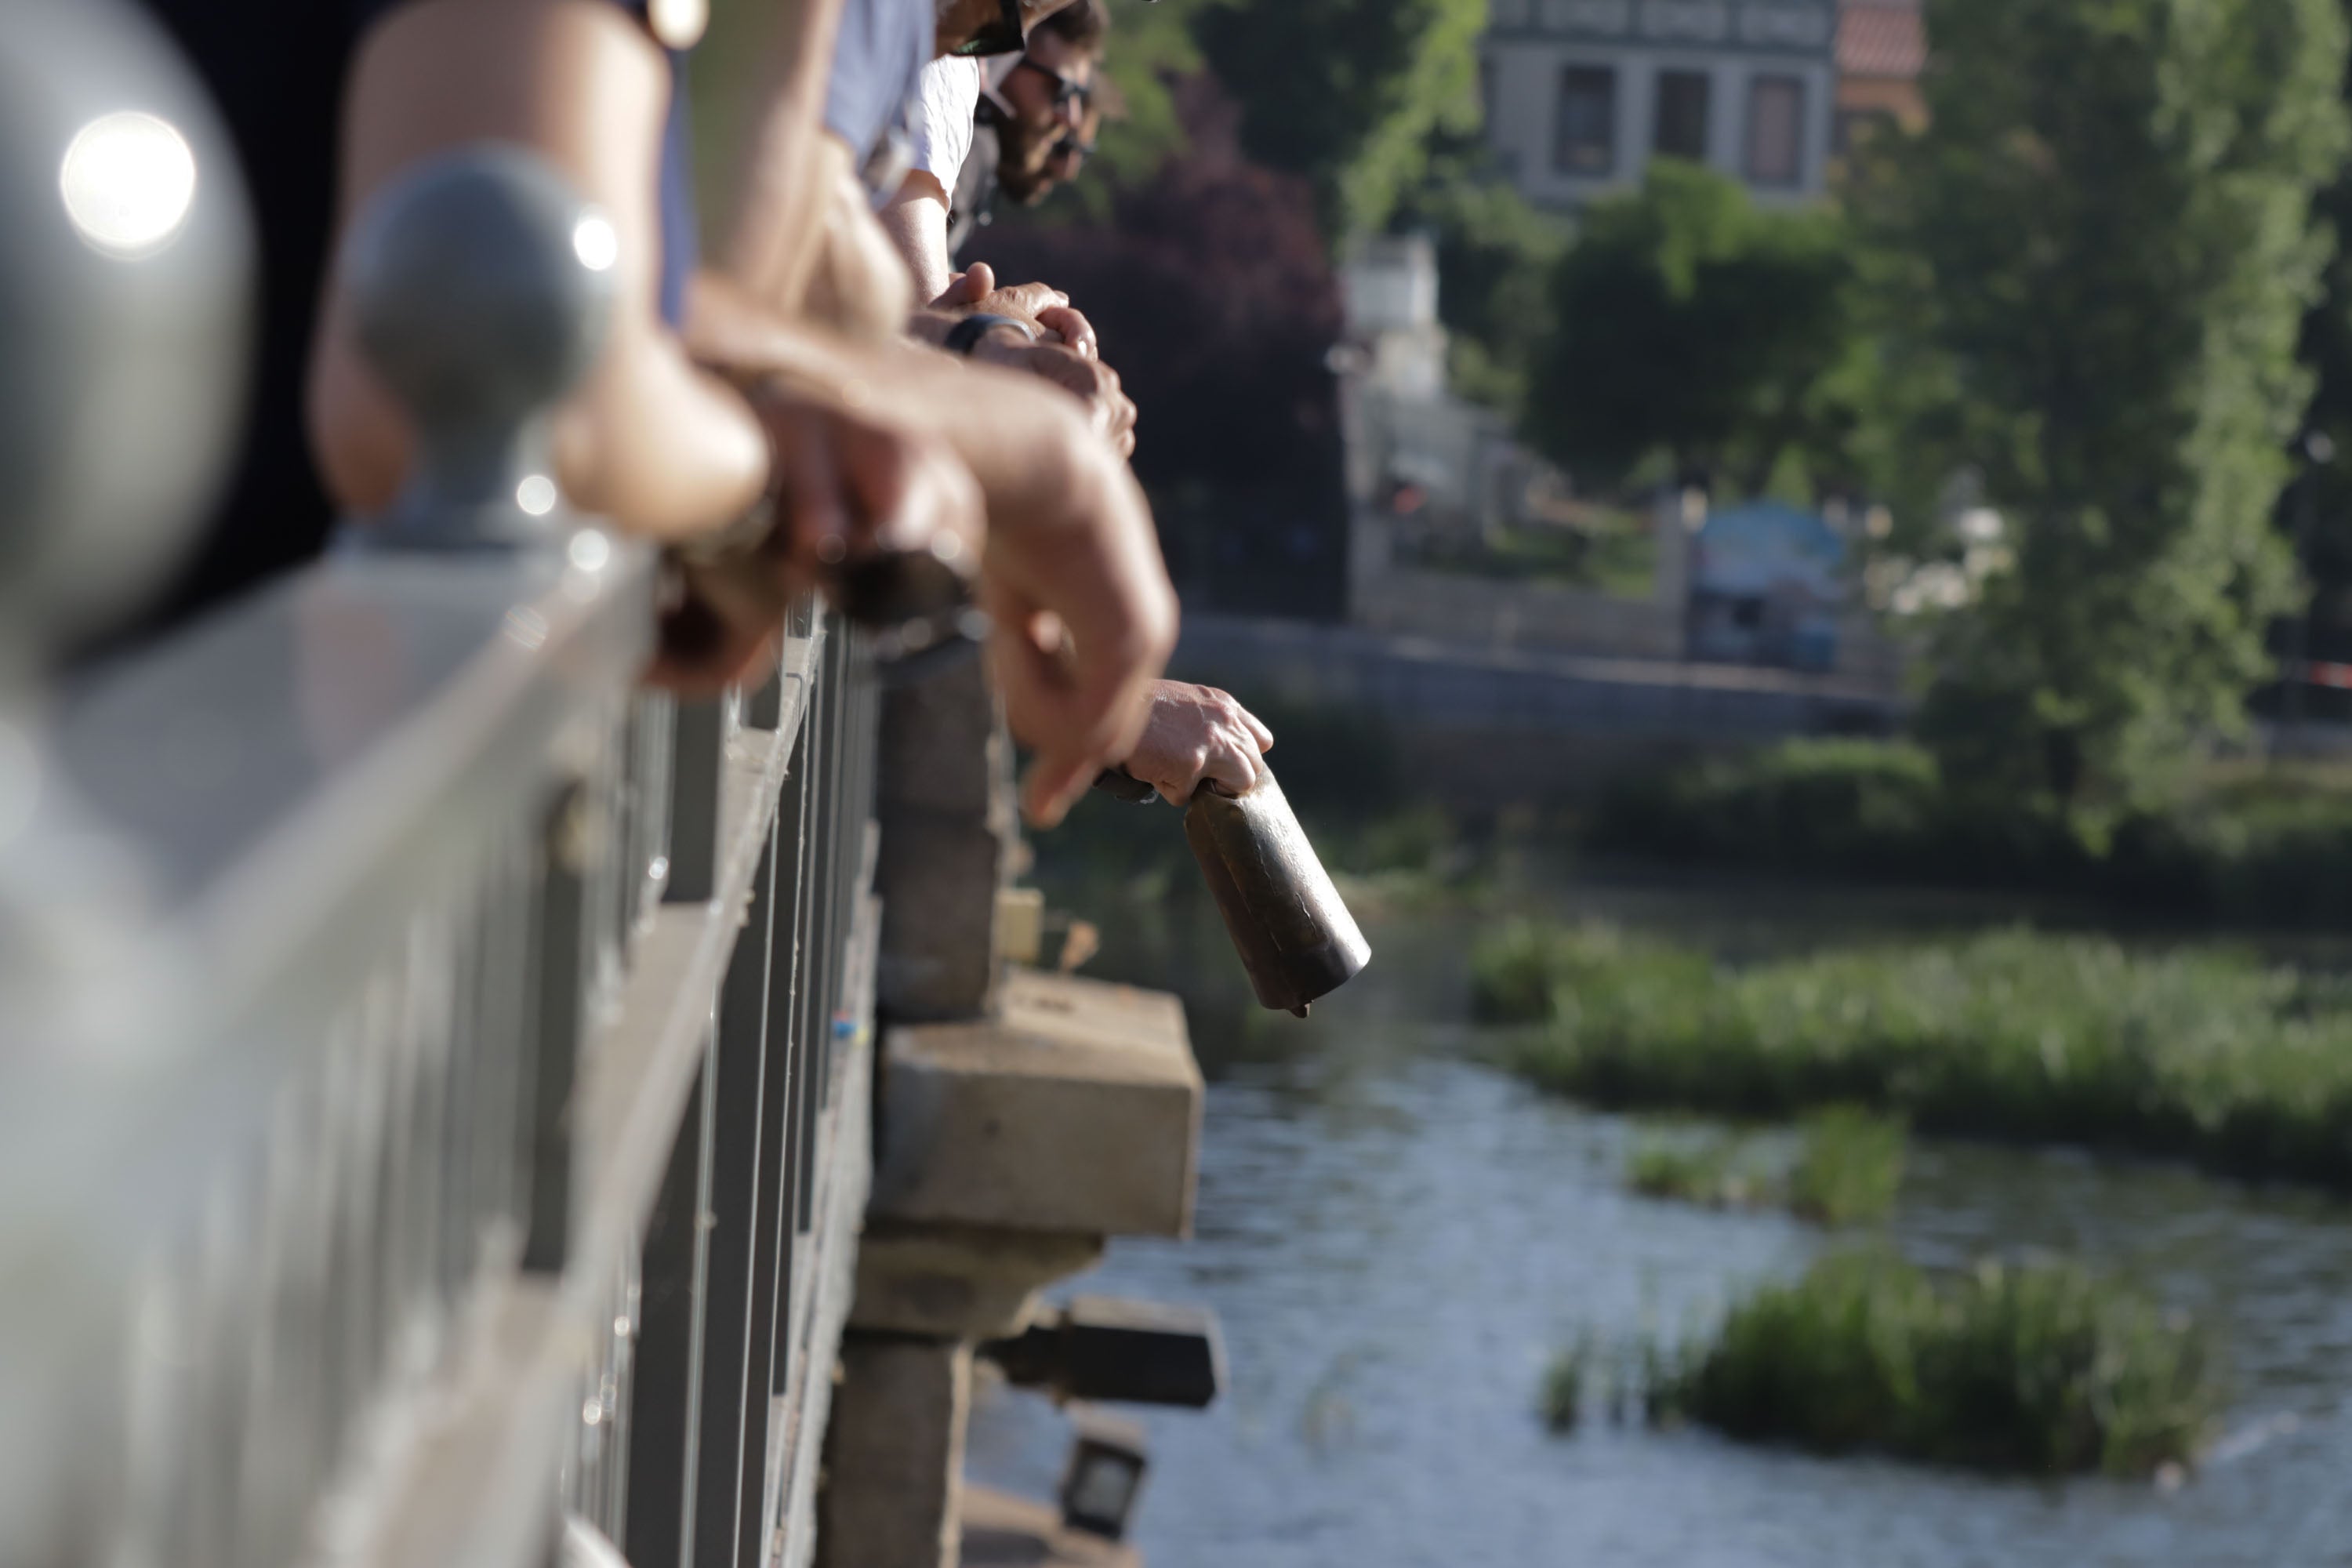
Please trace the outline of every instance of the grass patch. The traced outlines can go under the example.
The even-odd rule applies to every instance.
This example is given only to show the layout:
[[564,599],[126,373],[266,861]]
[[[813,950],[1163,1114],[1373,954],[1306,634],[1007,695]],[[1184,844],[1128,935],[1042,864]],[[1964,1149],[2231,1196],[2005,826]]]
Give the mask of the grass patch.
[[1570,1432],[1580,1424],[1585,1391],[1592,1374],[1595,1360],[1595,1342],[1588,1331],[1554,1356],[1546,1367],[1540,1388],[1539,1413],[1548,1428],[1556,1435]]
[[1787,1181],[1786,1202],[1794,1214],[1817,1223],[1835,1226],[1874,1221],[1891,1211],[1900,1188],[1905,1163],[1906,1136],[1901,1122],[1851,1106],[1833,1106],[1808,1117],[1799,1152]]
[[2221,1401],[2203,1331],[2137,1294],[2068,1263],[1982,1264],[1958,1279],[1940,1279],[1890,1256],[1854,1253],[1821,1260],[1795,1283],[1764,1285],[1733,1307],[1716,1335],[1654,1359],[1644,1404],[1654,1422],[1696,1421],[1739,1440],[1782,1443],[1829,1455],[1869,1450],[1927,1463],[2046,1477],[2095,1472],[2137,1477],[2193,1459],[2208,1436]]
[[2302,974],[2226,947],[2139,954],[2105,941],[2013,930],[1950,943],[1846,950],[1734,970],[1696,952],[1591,928],[1501,931],[1477,967],[1482,1014],[1549,1019],[1507,1045],[1509,1064],[1538,1085],[1602,1104],[1704,1112],[1736,1120],[1781,1120],[1846,1103],[1900,1117],[1921,1131],[2038,1144],[2077,1144],[2183,1159],[2212,1172],[2352,1189],[2352,994],[2342,981]]
[[1841,1105],[1807,1117],[1792,1158],[1776,1165],[1758,1140],[1725,1134],[1649,1133],[1637,1140],[1627,1160],[1626,1184],[1641,1195],[1726,1209],[1778,1205],[1816,1224],[1836,1226],[1874,1221],[1890,1212],[1899,1189],[1905,1157],[1905,1136],[1901,1122]]
[[1642,1195],[1724,1208],[1749,1207],[1763,1203],[1778,1190],[1770,1173],[1760,1166],[1747,1142],[1720,1136],[1698,1141],[1653,1136],[1638,1141],[1628,1159],[1626,1185]]

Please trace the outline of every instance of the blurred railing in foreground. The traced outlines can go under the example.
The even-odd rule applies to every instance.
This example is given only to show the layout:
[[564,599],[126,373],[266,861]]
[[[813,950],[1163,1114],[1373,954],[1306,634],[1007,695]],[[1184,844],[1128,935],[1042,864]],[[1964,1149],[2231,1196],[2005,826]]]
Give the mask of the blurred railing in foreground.
[[[817,1456],[868,1170],[875,697],[858,633],[810,611],[789,626],[780,674],[759,690],[684,706],[636,690],[655,622],[652,556],[561,511],[530,439],[536,416],[593,348],[593,216],[509,153],[455,160],[380,216],[367,310],[404,334],[410,371],[385,365],[426,432],[425,472],[373,548],[350,547],[46,703],[31,680],[66,635],[63,600],[126,598],[155,545],[90,552],[72,479],[94,453],[194,489],[210,461],[201,410],[162,409],[159,429],[124,428],[118,393],[163,370],[225,395],[234,366],[158,321],[234,324],[242,264],[233,172],[204,108],[124,14],[71,0],[0,49],[47,73],[9,135],[39,155],[0,166],[1,266],[0,482],[11,494],[0,550],[0,1564],[68,1565],[537,1564],[593,1524],[642,1567],[807,1561]],[[162,241],[110,253],[56,207],[58,156],[123,103],[152,117],[202,173]],[[45,393],[70,405],[42,427]]]

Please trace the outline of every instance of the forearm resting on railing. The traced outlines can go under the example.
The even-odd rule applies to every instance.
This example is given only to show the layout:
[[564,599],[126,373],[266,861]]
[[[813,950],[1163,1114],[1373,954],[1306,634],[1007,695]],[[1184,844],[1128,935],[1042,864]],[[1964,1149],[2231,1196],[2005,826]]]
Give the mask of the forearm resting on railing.
[[[427,0],[394,12],[362,44],[348,91],[341,173],[341,209],[345,227],[371,196],[419,160],[465,143],[491,140],[526,146],[546,159],[610,220],[616,234],[617,299],[604,348],[593,373],[560,412],[555,434],[557,479],[572,503],[644,536],[674,540],[721,527],[746,512],[767,484],[767,448],[751,409],[722,381],[696,367],[658,310],[661,253],[656,168],[670,90],[669,63],[639,26],[604,0]],[[319,463],[338,502],[361,514],[378,510],[396,493],[411,460],[407,421],[367,366],[357,342],[352,304],[339,277],[329,287],[311,363],[308,416]]]
[[887,417],[918,435],[946,441],[977,479],[989,520],[984,591],[997,625],[994,664],[1014,733],[1038,752],[1025,802],[1034,818],[1055,821],[1100,767],[1129,752],[1143,721],[1147,695],[1173,643],[1177,612],[1143,495],[1117,453],[1089,427],[1084,407],[1036,377],[973,363],[908,343],[862,344],[777,321],[719,278],[702,276],[690,294],[687,336],[698,358],[733,374],[767,376]]

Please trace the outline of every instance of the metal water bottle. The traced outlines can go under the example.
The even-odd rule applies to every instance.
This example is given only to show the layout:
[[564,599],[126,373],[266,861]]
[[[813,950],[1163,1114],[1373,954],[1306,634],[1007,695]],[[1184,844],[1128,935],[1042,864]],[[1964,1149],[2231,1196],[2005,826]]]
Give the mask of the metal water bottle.
[[[1211,784],[1201,787],[1185,808],[1185,835],[1262,1006],[1307,1017],[1311,1003],[1339,988],[1367,966],[1371,951],[1271,773],[1261,763],[1259,784],[1240,795],[1227,795]],[[1098,786],[1132,801],[1152,798],[1151,787],[1116,769],[1098,780]]]

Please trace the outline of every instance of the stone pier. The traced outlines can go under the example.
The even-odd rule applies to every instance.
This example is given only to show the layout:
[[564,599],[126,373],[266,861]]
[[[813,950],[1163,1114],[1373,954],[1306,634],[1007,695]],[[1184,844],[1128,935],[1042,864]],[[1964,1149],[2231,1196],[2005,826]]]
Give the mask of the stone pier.
[[1034,900],[1008,889],[1018,839],[1009,747],[976,666],[887,696],[883,717],[878,886],[885,906],[879,1004],[883,1023],[874,1181],[828,1447],[818,1559],[829,1568],[955,1568],[962,1541],[979,1542],[972,1562],[1135,1563],[1134,1554],[1101,1542],[1062,1542],[1050,1509],[990,1495],[975,1519],[964,1518],[960,1475],[974,1344],[1018,1333],[1034,1317],[1044,1288],[1092,1267],[1114,1236],[1184,1236],[1191,1227],[1202,1090],[1180,1004],[1171,995],[1034,970]]

